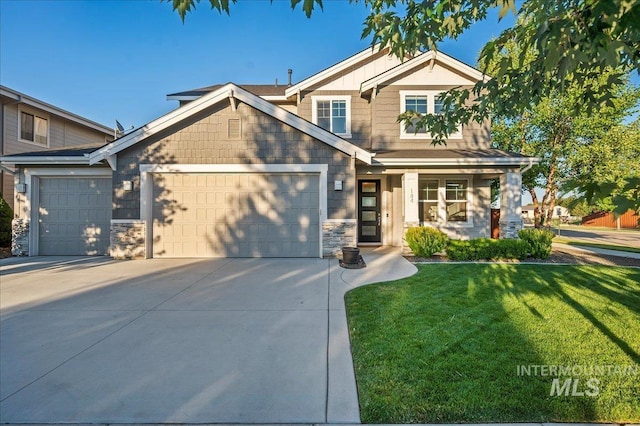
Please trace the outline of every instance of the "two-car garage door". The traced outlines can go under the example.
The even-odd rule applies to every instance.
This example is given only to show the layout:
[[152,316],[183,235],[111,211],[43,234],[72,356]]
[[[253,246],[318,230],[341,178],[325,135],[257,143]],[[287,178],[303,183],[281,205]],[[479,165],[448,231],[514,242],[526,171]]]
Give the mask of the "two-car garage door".
[[319,178],[317,174],[293,173],[190,173],[160,173],[153,176],[153,257],[318,257],[320,248]]

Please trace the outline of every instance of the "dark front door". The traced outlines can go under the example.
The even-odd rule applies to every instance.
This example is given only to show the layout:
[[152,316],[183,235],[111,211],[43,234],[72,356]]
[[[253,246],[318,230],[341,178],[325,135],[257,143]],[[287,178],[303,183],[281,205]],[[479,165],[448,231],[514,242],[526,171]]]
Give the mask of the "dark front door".
[[381,213],[380,180],[361,180],[358,184],[358,242],[365,242],[377,243],[381,242]]

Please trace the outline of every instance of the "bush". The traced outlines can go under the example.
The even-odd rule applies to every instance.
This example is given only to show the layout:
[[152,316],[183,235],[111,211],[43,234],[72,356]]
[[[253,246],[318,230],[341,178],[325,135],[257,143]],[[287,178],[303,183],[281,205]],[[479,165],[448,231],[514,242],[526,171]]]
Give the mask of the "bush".
[[11,246],[11,238],[12,228],[11,224],[13,215],[13,213],[11,209],[4,199],[0,195],[0,247],[7,247]]
[[415,255],[421,257],[429,257],[436,253],[441,251],[446,247],[448,239],[447,235],[436,229],[424,226],[412,227],[407,230],[405,238],[409,246]]
[[552,250],[551,246],[552,240],[555,236],[553,232],[543,229],[524,229],[518,232],[519,238],[528,244],[530,255],[534,258],[545,259],[549,257]]
[[486,260],[509,259],[519,259],[521,260],[526,258],[529,247],[525,241],[516,239],[507,239],[497,240],[486,238],[480,238],[465,241],[459,240],[450,240],[446,250],[448,257],[453,260],[462,261]]

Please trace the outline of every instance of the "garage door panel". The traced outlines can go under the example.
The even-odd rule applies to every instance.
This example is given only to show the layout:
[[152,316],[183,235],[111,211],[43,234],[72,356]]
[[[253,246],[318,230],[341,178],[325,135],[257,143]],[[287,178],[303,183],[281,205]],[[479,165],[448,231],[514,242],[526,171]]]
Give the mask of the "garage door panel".
[[40,177],[39,182],[39,209],[38,250],[40,255],[103,255],[108,254],[110,221],[111,217],[111,178],[50,178]]
[[268,175],[260,174],[164,174],[154,187],[154,199],[159,199],[160,193],[169,194],[169,198],[176,201],[180,207],[171,217],[164,216],[161,206],[154,206],[154,255],[169,257],[317,257],[319,253],[319,175],[275,174]]

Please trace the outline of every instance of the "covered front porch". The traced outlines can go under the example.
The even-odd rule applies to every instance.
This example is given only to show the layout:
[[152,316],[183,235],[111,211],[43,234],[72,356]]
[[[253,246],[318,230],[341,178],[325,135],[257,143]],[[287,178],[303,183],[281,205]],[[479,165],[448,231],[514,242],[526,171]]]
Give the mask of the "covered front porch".
[[357,170],[357,229],[358,245],[363,246],[371,245],[404,246],[404,235],[409,226],[432,226],[445,232],[450,238],[465,239],[491,236],[492,180],[499,180],[500,222],[500,238],[515,238],[523,223],[521,215],[521,191],[522,173],[536,161],[532,158],[496,150],[479,151],[432,149],[417,151],[389,151],[376,155],[373,166],[360,166]]

